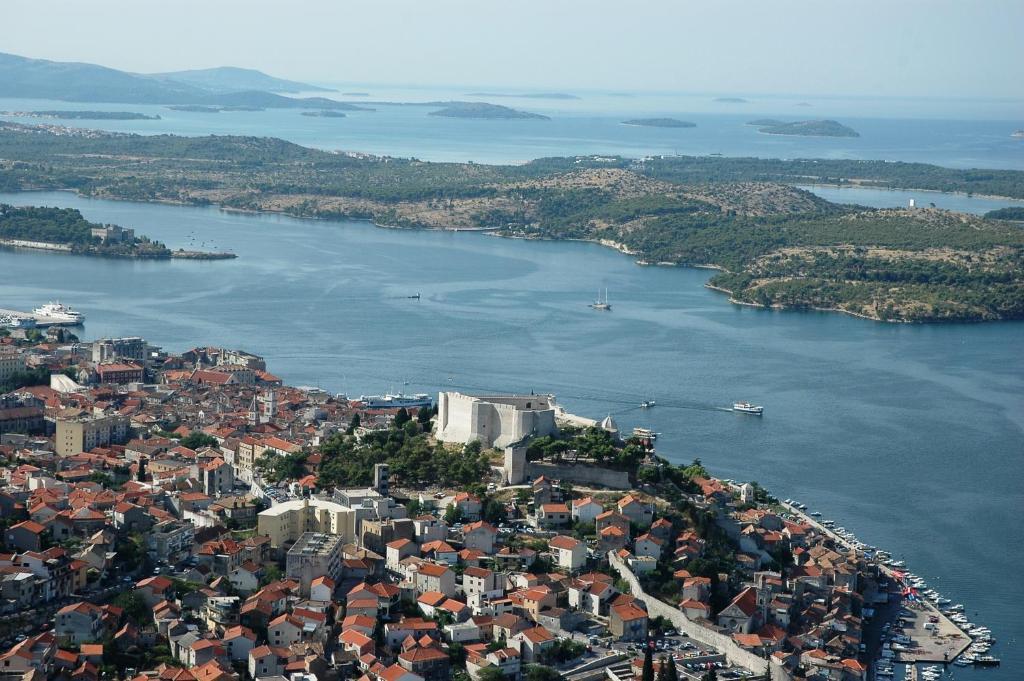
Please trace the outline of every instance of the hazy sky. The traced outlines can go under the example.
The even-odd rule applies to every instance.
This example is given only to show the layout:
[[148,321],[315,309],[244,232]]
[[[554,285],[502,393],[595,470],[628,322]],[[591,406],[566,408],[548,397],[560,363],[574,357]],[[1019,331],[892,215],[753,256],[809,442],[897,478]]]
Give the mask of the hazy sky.
[[156,71],[226,65],[248,66],[284,77],[327,82],[476,85],[555,90],[616,89],[733,93],[845,94],[1024,98],[1024,0],[666,0],[659,2],[635,0],[215,0],[1,0],[0,51],[47,59],[88,61],[127,70]]

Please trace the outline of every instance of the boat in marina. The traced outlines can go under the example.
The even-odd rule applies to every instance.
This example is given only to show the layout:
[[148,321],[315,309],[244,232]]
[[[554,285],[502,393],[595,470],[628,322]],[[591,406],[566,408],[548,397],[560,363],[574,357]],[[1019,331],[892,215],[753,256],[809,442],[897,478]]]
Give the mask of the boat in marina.
[[17,315],[2,315],[0,318],[0,327],[11,329],[27,329],[36,327],[36,318]]
[[735,402],[733,405],[733,410],[737,412],[759,416],[763,415],[763,407],[759,405],[755,405],[744,401],[742,402]]

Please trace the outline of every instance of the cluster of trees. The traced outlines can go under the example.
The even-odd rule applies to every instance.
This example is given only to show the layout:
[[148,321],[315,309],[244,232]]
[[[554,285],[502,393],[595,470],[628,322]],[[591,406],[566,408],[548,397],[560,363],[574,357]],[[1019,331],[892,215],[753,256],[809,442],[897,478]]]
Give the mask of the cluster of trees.
[[490,462],[482,452],[478,441],[461,448],[449,448],[439,443],[432,443],[425,429],[426,425],[407,416],[404,421],[396,418],[392,427],[386,430],[366,432],[359,440],[354,434],[337,434],[328,439],[320,448],[323,457],[318,476],[320,486],[372,484],[374,464],[388,462],[391,474],[410,485],[467,485],[485,480],[490,470]]
[[209,447],[217,447],[219,443],[216,438],[201,431],[192,431],[186,436],[179,439],[178,444],[187,448],[194,450]]
[[597,427],[590,427],[585,429],[565,428],[556,436],[544,436],[531,440],[527,449],[527,459],[533,461],[542,459],[559,462],[569,457],[591,459],[602,465],[635,473],[646,452],[639,441],[631,439],[623,445],[618,444],[607,431]]

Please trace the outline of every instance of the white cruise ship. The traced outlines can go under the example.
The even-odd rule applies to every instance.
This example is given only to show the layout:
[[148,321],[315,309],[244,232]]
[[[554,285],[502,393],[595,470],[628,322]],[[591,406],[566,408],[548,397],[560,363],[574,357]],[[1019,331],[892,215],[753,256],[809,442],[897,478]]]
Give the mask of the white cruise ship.
[[75,324],[80,324],[85,321],[85,316],[81,313],[63,304],[59,302],[49,302],[33,310],[33,314],[48,318],[46,321],[52,321],[60,323]]

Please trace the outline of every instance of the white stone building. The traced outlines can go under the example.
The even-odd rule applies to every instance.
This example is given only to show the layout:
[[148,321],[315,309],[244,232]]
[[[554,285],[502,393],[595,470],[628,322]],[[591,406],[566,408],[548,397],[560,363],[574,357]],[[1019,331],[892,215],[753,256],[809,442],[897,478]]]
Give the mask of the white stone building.
[[553,395],[504,395],[476,396],[453,392],[441,392],[438,399],[437,436],[442,442],[467,443],[477,440],[486,448],[501,448],[529,437],[538,437],[557,433],[556,412]]

